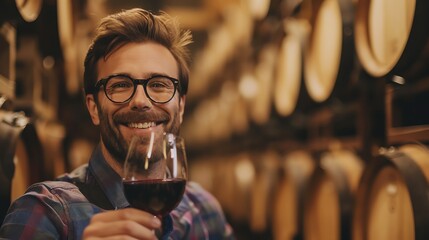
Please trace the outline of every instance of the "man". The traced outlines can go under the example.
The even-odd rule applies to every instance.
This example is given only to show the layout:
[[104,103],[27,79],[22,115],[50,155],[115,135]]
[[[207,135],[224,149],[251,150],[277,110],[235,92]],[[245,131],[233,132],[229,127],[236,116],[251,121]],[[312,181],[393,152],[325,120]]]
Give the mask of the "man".
[[[156,239],[155,232],[161,232],[162,239],[233,239],[232,231],[215,199],[195,183],[188,182],[184,196],[178,207],[161,220],[148,213],[129,207],[122,190],[122,166],[132,134],[147,135],[150,131],[159,132],[165,131],[178,134],[183,118],[189,73],[186,47],[191,41],[190,32],[180,30],[176,22],[164,14],[156,15],[141,9],[131,9],[104,18],[97,30],[97,34],[87,54],[85,62],[84,83],[87,107],[94,124],[100,127],[101,139],[88,164],[77,169],[70,174],[63,175],[58,181],[38,183],[30,187],[26,194],[13,203],[0,230],[0,237],[15,239],[94,239],[102,238],[117,239]],[[173,90],[163,95],[153,93],[167,86]]]

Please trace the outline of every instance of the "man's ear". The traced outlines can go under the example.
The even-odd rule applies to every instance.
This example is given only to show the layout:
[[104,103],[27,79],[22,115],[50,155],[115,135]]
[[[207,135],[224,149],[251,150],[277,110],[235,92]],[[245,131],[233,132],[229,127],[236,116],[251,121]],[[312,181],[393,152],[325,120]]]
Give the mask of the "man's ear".
[[184,122],[183,121],[184,110],[185,108],[186,96],[184,95],[182,96],[180,96],[179,103],[179,111],[180,123]]
[[93,94],[87,94],[85,98],[86,102],[86,105],[91,118],[94,125],[99,125],[100,121],[97,105],[94,98]]

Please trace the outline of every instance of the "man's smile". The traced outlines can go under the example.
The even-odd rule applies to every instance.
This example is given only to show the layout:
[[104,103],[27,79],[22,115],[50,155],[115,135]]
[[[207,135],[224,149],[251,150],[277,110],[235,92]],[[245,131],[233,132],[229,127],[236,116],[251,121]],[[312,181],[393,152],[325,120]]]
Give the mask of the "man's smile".
[[154,122],[145,122],[141,123],[128,123],[128,127],[132,128],[145,129],[156,126],[156,123]]

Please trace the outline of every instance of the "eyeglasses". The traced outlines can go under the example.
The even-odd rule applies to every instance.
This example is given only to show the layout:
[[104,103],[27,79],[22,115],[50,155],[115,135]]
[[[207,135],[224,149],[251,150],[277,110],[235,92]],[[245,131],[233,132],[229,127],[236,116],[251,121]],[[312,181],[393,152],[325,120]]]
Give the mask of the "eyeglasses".
[[98,81],[95,86],[95,89],[99,89],[102,85],[104,90],[105,94],[109,100],[115,103],[125,103],[131,100],[134,95],[139,84],[143,85],[143,87],[147,97],[152,101],[156,103],[166,103],[170,101],[174,96],[177,89],[179,85],[179,80],[168,76],[156,75],[146,79],[135,79],[127,75],[121,74],[115,74],[107,77]]

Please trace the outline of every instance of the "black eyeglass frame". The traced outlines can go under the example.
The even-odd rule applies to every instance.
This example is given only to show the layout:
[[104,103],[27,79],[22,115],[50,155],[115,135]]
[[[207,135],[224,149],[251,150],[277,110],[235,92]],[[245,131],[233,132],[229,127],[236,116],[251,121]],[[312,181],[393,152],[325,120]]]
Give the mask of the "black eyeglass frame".
[[[154,75],[148,78],[144,79],[137,79],[125,74],[114,74],[101,79],[95,84],[94,88],[96,91],[100,90],[101,86],[103,86],[103,90],[106,96],[111,102],[119,104],[129,102],[134,96],[138,85],[142,85],[146,95],[152,102],[162,104],[166,103],[170,101],[174,98],[175,95],[177,90],[180,92],[180,82],[178,79],[171,77],[163,75]],[[106,87],[107,83],[110,79],[115,77],[124,77],[130,79],[133,83],[134,88],[132,93],[129,98],[123,101],[113,101],[108,95],[106,91]],[[171,98],[166,101],[161,101],[163,102],[153,100],[149,95],[147,91],[147,85],[150,79],[161,77],[171,80],[173,82],[174,90],[172,95]]]

